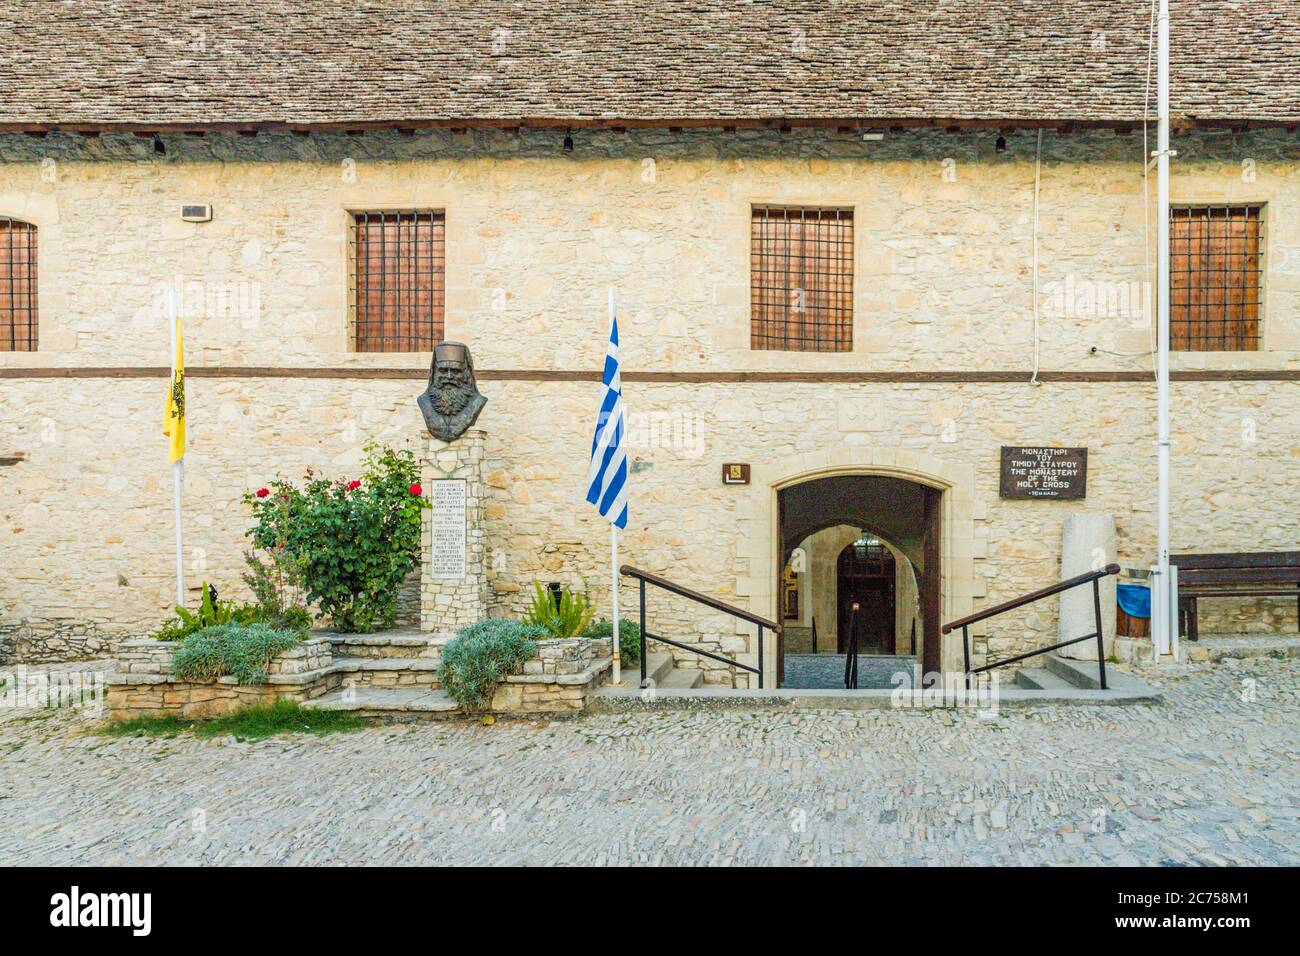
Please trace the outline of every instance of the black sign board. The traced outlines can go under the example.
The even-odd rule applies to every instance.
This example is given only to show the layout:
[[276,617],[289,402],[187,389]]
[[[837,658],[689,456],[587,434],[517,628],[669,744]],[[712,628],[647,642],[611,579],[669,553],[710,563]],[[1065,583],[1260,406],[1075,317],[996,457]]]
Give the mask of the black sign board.
[[1087,459],[1087,448],[1071,448],[1028,446],[1001,446],[1000,497],[1015,499],[1077,499],[1086,497]]

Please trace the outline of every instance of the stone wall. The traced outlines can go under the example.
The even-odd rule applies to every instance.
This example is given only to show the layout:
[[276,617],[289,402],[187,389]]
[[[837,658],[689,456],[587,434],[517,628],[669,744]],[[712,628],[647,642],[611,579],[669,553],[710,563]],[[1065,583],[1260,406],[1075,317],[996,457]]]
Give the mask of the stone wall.
[[[164,376],[128,377],[106,370],[167,364],[164,296],[180,279],[189,370],[185,561],[192,595],[204,577],[236,597],[248,518],[239,497],[278,474],[353,476],[368,438],[425,450],[417,406],[430,356],[348,352],[347,210],[418,207],[447,209],[447,337],[471,343],[485,396],[483,517],[491,615],[519,615],[534,579],[587,588],[608,607],[607,528],[582,498],[598,386],[573,374],[598,372],[605,347],[605,287],[617,286],[625,373],[692,374],[692,380],[624,380],[632,452],[631,521],[622,559],[770,616],[776,605],[754,583],[755,552],[767,550],[772,530],[749,520],[773,485],[721,486],[719,463],[746,460],[779,479],[788,461],[819,452],[926,455],[964,473],[972,533],[954,546],[972,569],[959,596],[968,606],[1000,601],[1055,579],[1065,502],[1005,501],[996,495],[999,445],[1057,443],[1090,447],[1088,508],[1116,515],[1121,563],[1146,567],[1154,560],[1154,386],[1148,382],[925,382],[913,373],[1027,371],[1033,349],[1031,295],[1032,136],[1012,136],[1001,154],[984,133],[907,132],[874,144],[828,132],[578,132],[571,156],[545,131],[346,136],[169,137],[166,158],[130,137],[0,136],[0,213],[36,222],[40,231],[41,351],[0,354],[0,453],[27,452],[22,463],[0,469],[0,649],[20,659],[97,653],[101,643],[155,628],[172,605],[171,480],[156,422]],[[1046,133],[1041,202],[1041,368],[1081,374],[1149,370],[1148,319],[1082,297],[1063,310],[1056,297],[1068,281],[1106,295],[1144,280],[1141,137]],[[1174,383],[1174,550],[1293,549],[1300,539],[1300,385],[1294,379]],[[1259,133],[1176,138],[1175,202],[1268,202],[1263,352],[1174,355],[1177,373],[1293,373],[1300,367],[1300,169],[1291,135]],[[841,355],[749,350],[748,208],[766,201],[855,207],[854,351]],[[650,621],[659,632],[753,655],[753,645],[728,619],[657,594]],[[1229,602],[1205,601],[1204,631],[1295,629],[1295,601],[1277,599],[1239,611]],[[980,646],[1002,651],[1052,640],[1056,609],[1046,604],[1009,617]],[[898,373],[902,381],[746,381],[739,377],[796,371]],[[212,223],[181,223],[181,202],[213,202]],[[344,369],[332,379],[256,368]],[[625,587],[621,606],[634,615],[636,589]],[[504,370],[562,374],[539,382]]]

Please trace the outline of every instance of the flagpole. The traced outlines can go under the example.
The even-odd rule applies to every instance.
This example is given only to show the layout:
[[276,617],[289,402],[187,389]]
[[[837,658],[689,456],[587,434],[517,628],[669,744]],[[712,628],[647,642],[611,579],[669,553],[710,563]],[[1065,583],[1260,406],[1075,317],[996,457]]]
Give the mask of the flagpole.
[[[185,603],[183,557],[182,508],[183,456],[173,463],[174,504],[175,546],[176,605],[183,607]],[[176,365],[177,323],[178,319],[176,290],[174,286],[169,292],[168,305],[171,345],[171,381],[175,381]]]
[[[618,549],[618,526],[611,520],[610,525],[612,638],[612,684],[622,685],[620,648],[621,638],[621,622],[619,616],[619,572]],[[615,316],[615,291],[612,285],[608,291],[608,311],[611,326]]]
[[1153,649],[1156,655],[1176,652],[1177,610],[1172,598],[1170,553],[1170,384],[1169,377],[1170,321],[1170,227],[1169,223],[1170,187],[1169,179],[1170,139],[1170,37],[1168,0],[1160,0],[1157,21],[1157,74],[1158,130],[1157,154],[1158,186],[1157,377],[1157,569],[1152,598],[1160,603],[1160,613],[1153,616]]

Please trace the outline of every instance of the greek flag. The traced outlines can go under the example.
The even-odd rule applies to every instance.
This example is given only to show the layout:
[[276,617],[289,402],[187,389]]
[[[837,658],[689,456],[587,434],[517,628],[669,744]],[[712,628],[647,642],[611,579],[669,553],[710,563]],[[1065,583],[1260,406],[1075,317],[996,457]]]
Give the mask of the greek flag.
[[622,402],[618,334],[611,293],[610,334],[603,374],[603,393],[592,445],[588,479],[587,501],[597,506],[599,513],[619,529],[626,528],[628,516],[626,492],[628,466],[626,453],[624,412]]

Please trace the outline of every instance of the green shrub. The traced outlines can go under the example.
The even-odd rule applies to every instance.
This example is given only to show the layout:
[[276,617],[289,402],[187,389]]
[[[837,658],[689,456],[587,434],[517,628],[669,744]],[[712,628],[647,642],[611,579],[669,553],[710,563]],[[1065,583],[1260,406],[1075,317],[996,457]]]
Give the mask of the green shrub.
[[254,551],[244,554],[249,571],[242,578],[253,593],[255,604],[254,621],[279,629],[308,631],[312,625],[302,581],[303,577],[303,562],[282,548],[276,548],[261,552]]
[[398,589],[410,571],[416,567],[420,556],[421,509],[428,506],[419,483],[419,468],[410,450],[399,451],[367,444],[363,478],[350,481],[327,480],[309,472],[302,488],[282,479],[245,496],[257,524],[247,532],[257,548],[284,552],[299,564],[307,602],[315,602],[336,628],[345,632],[366,632],[393,625],[396,617]]
[[225,675],[233,675],[239,684],[258,684],[267,682],[267,668],[272,658],[301,640],[301,632],[275,629],[263,624],[243,624],[231,623],[205,628],[185,638],[172,656],[174,674],[180,680],[197,683],[210,683]]
[[521,621],[487,619],[464,628],[443,648],[440,669],[441,683],[450,696],[465,710],[482,709],[489,705],[498,682],[504,677],[514,672],[537,653],[536,641],[551,636],[544,628]]
[[552,592],[538,581],[534,581],[534,592],[529,608],[524,617],[525,622],[543,628],[554,638],[567,638],[579,636],[590,623],[594,610],[593,601],[585,594],[579,594],[566,588],[560,590],[560,600],[558,608]]
[[232,601],[214,600],[215,590],[205,581],[202,586],[200,606],[195,613],[181,606],[175,608],[176,616],[152,635],[153,639],[168,642],[181,640],[207,627],[235,623],[245,624],[253,623],[257,615],[256,607],[239,605]]
[[[640,631],[637,622],[627,619],[621,619],[619,647],[621,662],[630,665],[638,665],[640,661]],[[581,636],[593,639],[604,639],[612,636],[612,627],[608,619],[602,619],[590,625],[583,631]]]

